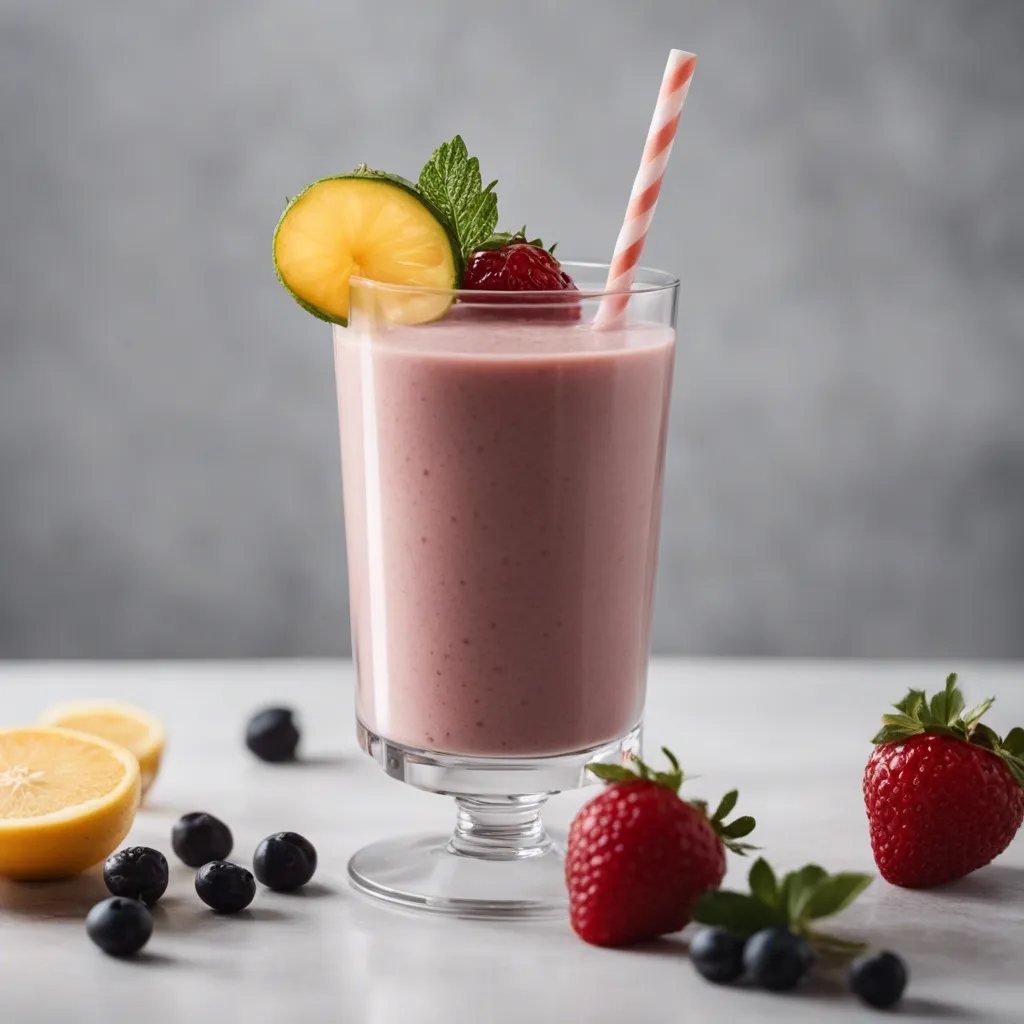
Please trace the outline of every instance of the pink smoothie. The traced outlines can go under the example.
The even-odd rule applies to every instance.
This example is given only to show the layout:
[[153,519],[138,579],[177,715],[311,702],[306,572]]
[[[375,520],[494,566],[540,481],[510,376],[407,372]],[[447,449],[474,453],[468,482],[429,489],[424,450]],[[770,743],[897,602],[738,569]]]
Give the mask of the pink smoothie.
[[357,714],[370,730],[407,746],[470,755],[499,756],[547,755],[582,750],[620,737],[638,723],[644,699],[674,339],[672,329],[651,324],[598,333],[586,325],[474,323],[452,315],[432,325],[393,329],[372,339],[353,330],[335,330],[353,642],[358,671]]

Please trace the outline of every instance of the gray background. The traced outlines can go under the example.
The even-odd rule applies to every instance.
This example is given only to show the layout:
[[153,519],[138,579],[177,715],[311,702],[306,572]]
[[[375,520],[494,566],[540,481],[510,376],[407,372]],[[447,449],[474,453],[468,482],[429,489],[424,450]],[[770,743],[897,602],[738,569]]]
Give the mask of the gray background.
[[499,185],[503,220],[561,240],[565,256],[604,257],[613,242],[669,45],[695,50],[701,58],[645,261],[678,271],[684,284],[656,636],[660,651],[799,655],[1024,655],[1024,5],[1016,0],[830,0],[826,2],[385,2],[214,0],[0,0],[0,656],[186,656],[327,654],[349,649],[335,415],[328,330],[293,306],[272,278],[268,241],[283,199],[311,179],[365,161],[413,176],[434,145],[460,131]]

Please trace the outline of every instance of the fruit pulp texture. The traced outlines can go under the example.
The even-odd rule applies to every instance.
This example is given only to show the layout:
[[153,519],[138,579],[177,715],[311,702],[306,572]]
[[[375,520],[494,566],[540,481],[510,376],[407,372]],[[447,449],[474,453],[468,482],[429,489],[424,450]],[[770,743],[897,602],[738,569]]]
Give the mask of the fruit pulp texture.
[[335,329],[335,341],[353,641],[358,675],[357,711],[364,724],[379,735],[411,747],[472,756],[543,756],[582,750],[625,735],[640,719],[644,697],[661,504],[664,454],[675,339],[670,327],[640,323],[618,331],[596,331],[590,325],[477,320],[456,310],[442,321],[417,327]]

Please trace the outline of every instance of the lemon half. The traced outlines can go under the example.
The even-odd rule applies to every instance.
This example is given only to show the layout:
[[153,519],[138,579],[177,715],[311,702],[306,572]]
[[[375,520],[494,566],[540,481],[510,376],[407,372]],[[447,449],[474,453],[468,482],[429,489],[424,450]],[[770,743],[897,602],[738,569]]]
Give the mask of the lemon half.
[[161,721],[143,709],[133,705],[114,701],[82,701],[56,705],[43,713],[39,720],[42,725],[62,727],[97,736],[128,749],[139,762],[143,796],[151,786],[158,772],[166,740],[166,733]]
[[0,731],[0,876],[23,880],[57,879],[74,875],[105,859],[128,834],[141,798],[140,770],[135,756],[123,747],[89,734],[58,728],[28,727]]

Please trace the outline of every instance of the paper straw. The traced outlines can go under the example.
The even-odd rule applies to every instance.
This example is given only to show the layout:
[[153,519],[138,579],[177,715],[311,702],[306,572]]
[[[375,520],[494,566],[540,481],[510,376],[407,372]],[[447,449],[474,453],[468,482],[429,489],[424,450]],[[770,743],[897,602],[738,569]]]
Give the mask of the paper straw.
[[[618,235],[607,279],[606,290],[628,292],[633,282],[644,244],[653,216],[684,103],[696,64],[696,55],[673,48],[669,56],[639,168],[632,189],[623,224]],[[595,326],[606,328],[620,326],[629,300],[629,294],[604,296],[594,320]]]

